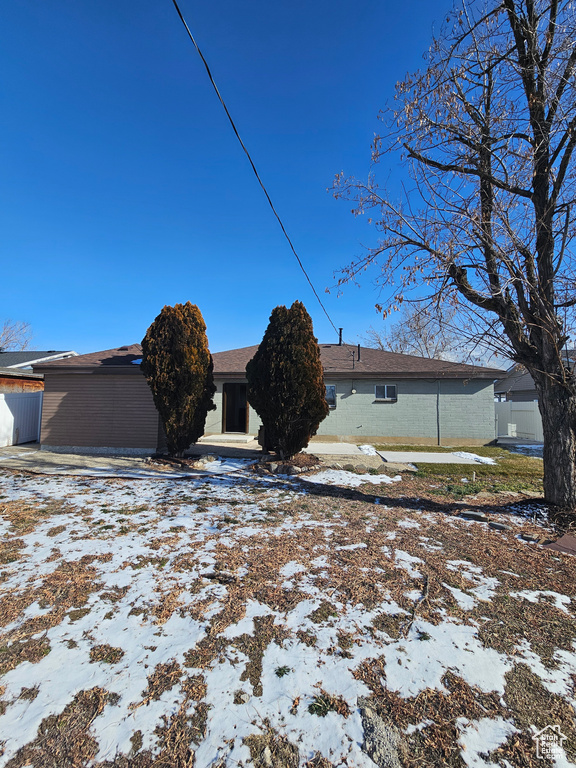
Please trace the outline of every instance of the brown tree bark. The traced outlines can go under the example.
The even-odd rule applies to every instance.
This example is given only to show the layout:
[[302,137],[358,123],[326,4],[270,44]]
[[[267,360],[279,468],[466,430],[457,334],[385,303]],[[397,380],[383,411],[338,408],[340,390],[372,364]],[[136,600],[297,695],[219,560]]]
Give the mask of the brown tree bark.
[[539,395],[539,407],[542,418],[544,441],[543,461],[544,467],[544,495],[547,501],[564,509],[573,511],[576,507],[576,398],[566,387],[550,378],[542,376],[535,376],[536,389]]

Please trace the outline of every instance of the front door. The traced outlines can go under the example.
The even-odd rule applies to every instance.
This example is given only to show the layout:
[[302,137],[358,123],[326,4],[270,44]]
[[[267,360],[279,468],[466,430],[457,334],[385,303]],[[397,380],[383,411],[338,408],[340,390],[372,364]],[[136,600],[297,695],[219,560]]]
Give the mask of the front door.
[[225,383],[223,386],[223,432],[226,433],[232,432],[243,433],[248,433],[248,417],[247,384]]

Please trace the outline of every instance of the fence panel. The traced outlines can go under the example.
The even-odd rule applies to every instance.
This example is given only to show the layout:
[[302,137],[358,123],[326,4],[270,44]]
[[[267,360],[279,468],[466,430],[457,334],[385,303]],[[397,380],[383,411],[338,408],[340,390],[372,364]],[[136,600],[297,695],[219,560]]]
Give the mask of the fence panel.
[[42,402],[42,392],[33,392],[31,393],[10,393],[0,394],[0,447],[39,440],[39,436]]
[[495,402],[495,408],[497,420],[497,433],[499,437],[513,437],[541,442],[543,441],[543,435],[541,418],[537,402],[507,402]]

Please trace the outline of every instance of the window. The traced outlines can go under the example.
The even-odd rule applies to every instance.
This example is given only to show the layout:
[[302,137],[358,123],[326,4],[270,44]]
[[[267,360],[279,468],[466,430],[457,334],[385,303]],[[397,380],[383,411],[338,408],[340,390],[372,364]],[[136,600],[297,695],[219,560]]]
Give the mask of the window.
[[336,408],[336,385],[328,385],[325,387],[326,391],[326,400],[330,408]]
[[375,385],[375,399],[378,401],[397,401],[397,389],[396,385]]

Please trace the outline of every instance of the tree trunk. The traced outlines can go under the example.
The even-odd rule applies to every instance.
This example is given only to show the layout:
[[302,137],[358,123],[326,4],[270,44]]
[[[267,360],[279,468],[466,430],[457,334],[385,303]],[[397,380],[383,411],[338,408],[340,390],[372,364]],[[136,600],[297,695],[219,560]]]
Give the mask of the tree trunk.
[[542,418],[544,439],[544,494],[546,501],[571,511],[576,515],[576,398],[565,387],[549,381],[535,384],[539,393],[539,406]]

